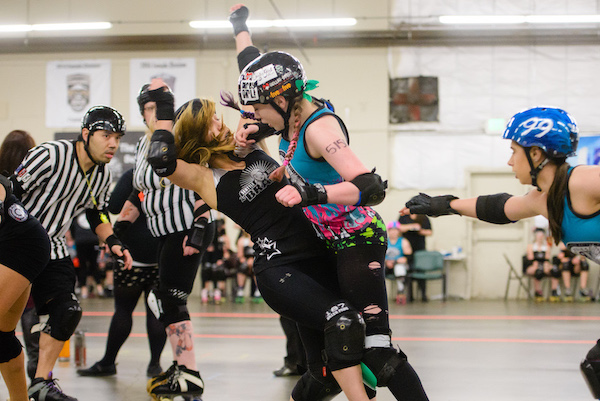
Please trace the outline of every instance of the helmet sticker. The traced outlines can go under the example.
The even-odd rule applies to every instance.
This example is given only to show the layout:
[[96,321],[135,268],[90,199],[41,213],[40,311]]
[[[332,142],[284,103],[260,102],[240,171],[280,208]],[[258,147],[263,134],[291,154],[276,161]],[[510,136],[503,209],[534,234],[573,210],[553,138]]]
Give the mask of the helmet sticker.
[[22,206],[16,203],[13,203],[9,208],[8,213],[14,220],[18,222],[22,222],[26,221],[28,217],[28,213],[27,212]]
[[239,85],[239,91],[241,99],[244,102],[254,101],[259,100],[258,89],[254,81],[250,80],[242,80]]
[[266,82],[277,78],[277,73],[273,64],[268,65],[263,67],[254,72],[254,79],[259,86]]

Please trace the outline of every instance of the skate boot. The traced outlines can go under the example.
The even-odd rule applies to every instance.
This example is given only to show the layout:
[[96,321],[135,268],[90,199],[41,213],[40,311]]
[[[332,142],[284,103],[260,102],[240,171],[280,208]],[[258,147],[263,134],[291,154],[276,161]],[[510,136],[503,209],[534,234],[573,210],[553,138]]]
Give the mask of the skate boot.
[[257,289],[256,289],[253,294],[252,298],[252,302],[257,304],[262,302],[263,300],[262,295],[261,295],[259,290]]
[[201,300],[202,304],[207,304],[209,300],[209,296],[208,291],[207,289],[202,289],[201,294]]
[[215,305],[218,305],[222,303],[222,293],[220,289],[216,288],[214,291],[213,299]]
[[151,387],[149,392],[153,399],[157,401],[164,401],[171,400],[180,395],[186,399],[198,400],[203,392],[204,384],[199,372],[189,369],[182,365],[173,364],[174,368],[164,380],[156,382]]
[[76,398],[64,394],[56,382],[57,380],[50,377],[47,381],[40,377],[33,379],[28,389],[28,393],[29,401],[77,401]]
[[600,399],[600,340],[598,340],[597,344],[589,350],[585,358],[580,365],[580,369],[584,379],[587,384],[590,391],[595,399]]
[[543,293],[540,291],[541,292],[536,291],[535,294],[535,302],[543,302],[545,301]]
[[550,297],[549,296],[549,301],[553,303],[560,302],[560,295],[558,291],[559,290],[552,290]]

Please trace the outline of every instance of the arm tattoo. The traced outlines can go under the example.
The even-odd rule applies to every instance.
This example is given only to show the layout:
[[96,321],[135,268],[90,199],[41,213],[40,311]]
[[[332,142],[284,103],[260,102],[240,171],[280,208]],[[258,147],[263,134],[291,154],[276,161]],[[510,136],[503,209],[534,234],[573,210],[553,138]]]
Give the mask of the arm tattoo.
[[338,139],[332,143],[328,145],[327,145],[325,149],[327,153],[332,154],[336,153],[339,150],[348,146],[346,142],[342,139]]

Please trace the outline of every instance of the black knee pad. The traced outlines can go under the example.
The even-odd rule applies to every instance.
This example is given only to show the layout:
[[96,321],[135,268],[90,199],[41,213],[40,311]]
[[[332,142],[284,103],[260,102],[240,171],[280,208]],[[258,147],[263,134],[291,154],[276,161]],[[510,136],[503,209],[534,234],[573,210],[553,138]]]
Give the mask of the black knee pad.
[[15,334],[14,330],[10,332],[4,332],[0,331],[0,363],[6,363],[20,355],[22,351],[22,346]]
[[67,341],[74,332],[82,316],[82,310],[75,294],[71,293],[54,299],[49,302],[47,306],[49,313],[49,318],[43,329],[44,333],[48,334],[53,338],[60,341]]
[[407,363],[407,357],[403,352],[391,347],[389,348],[370,348],[366,350],[362,361],[376,377],[377,381],[377,386],[384,388],[395,374],[397,369]]
[[294,401],[327,401],[332,400],[335,396],[341,392],[340,386],[330,373],[324,377],[318,372],[312,372],[308,370],[301,377],[296,384],[291,394]]
[[535,272],[534,275],[535,279],[541,280],[542,279],[545,277],[545,274],[542,268],[538,268]]
[[554,278],[561,278],[561,272],[557,265],[553,265],[552,270],[551,268],[550,275]]
[[589,271],[589,263],[585,260],[581,259],[580,261],[580,265],[581,271]]
[[[153,312],[162,324],[166,327],[174,323],[190,320],[190,316],[187,307],[187,299],[189,294],[180,290],[171,288],[166,290],[153,290],[148,298],[148,302]],[[154,295],[154,301],[152,299]]]
[[593,346],[587,354],[585,359],[581,362],[580,367],[583,377],[595,399],[600,399],[600,339],[597,343],[594,347]]
[[362,358],[364,352],[365,330],[365,324],[363,318],[357,311],[350,307],[344,302],[339,302],[330,308],[326,313],[326,320],[324,333],[325,351],[326,362],[329,368],[334,371],[359,364]]

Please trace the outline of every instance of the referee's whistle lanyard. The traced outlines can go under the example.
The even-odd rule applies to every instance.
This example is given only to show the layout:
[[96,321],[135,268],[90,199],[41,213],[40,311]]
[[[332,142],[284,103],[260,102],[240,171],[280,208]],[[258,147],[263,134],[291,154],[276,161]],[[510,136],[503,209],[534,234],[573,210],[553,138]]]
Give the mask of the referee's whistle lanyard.
[[92,202],[98,211],[100,215],[100,220],[104,223],[110,223],[110,221],[108,217],[104,212],[100,211],[100,209],[97,201],[93,193],[90,181],[87,174],[83,172]]

